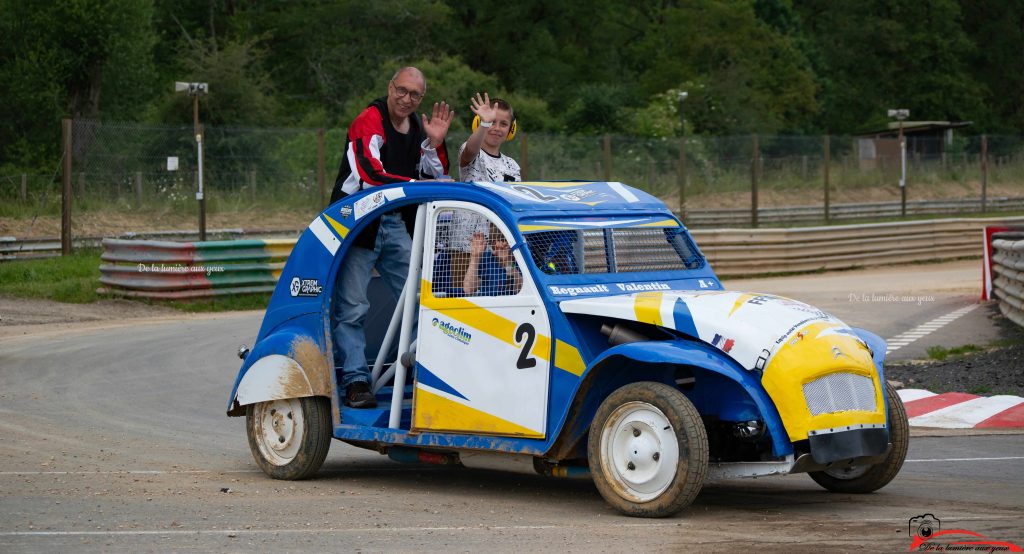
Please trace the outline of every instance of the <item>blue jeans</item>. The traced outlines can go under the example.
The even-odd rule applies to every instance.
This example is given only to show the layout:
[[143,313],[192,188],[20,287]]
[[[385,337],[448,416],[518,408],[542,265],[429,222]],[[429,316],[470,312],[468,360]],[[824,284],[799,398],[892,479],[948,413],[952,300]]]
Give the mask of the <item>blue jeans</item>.
[[332,321],[335,346],[335,366],[343,368],[340,386],[343,390],[356,381],[370,383],[371,377],[366,361],[366,339],[363,326],[369,309],[367,294],[373,268],[377,270],[398,299],[403,289],[408,275],[411,250],[411,240],[400,214],[396,212],[382,216],[373,251],[357,246],[351,247],[343,263],[336,283],[332,305]]

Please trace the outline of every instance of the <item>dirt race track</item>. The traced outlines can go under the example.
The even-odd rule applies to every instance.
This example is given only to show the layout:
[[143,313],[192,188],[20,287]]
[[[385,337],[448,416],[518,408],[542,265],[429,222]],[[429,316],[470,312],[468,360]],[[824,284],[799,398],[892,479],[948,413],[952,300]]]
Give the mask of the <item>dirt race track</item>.
[[[605,504],[591,483],[448,467],[401,465],[377,454],[336,442],[318,478],[301,482],[271,481],[256,469],[246,443],[243,420],[223,415],[237,367],[236,346],[253,341],[262,314],[235,313],[206,316],[146,317],[129,320],[6,328],[0,336],[0,424],[4,446],[0,451],[0,552],[115,551],[455,551],[732,552],[750,549],[774,552],[907,551],[909,518],[930,513],[939,518],[943,529],[965,529],[1024,546],[1021,500],[1024,496],[1024,434],[919,433],[912,439],[907,463],[895,481],[877,493],[859,496],[827,493],[804,475],[709,483],[686,511],[666,521],[623,518]],[[833,298],[835,306],[823,306],[845,319],[869,319],[861,302],[842,313],[842,277],[832,285],[802,286],[811,304]],[[934,305],[902,309],[899,317],[913,319],[913,310],[940,311],[969,300],[965,293],[936,292]],[[946,329],[952,338],[986,330]],[[869,278],[849,272],[861,291]],[[884,337],[902,331],[887,319]],[[762,280],[757,289],[767,290],[773,284]]]

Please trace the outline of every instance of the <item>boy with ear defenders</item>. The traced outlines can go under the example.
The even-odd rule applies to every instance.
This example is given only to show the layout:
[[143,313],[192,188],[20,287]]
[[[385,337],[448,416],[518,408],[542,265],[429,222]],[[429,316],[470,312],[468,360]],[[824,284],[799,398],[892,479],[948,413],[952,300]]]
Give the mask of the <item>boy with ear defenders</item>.
[[508,182],[521,180],[520,167],[516,161],[500,152],[502,143],[513,139],[517,130],[517,126],[513,109],[506,101],[496,98],[492,100],[485,91],[483,99],[478,92],[471,100],[471,110],[476,114],[472,126],[473,131],[470,137],[460,148],[459,168],[461,181]]

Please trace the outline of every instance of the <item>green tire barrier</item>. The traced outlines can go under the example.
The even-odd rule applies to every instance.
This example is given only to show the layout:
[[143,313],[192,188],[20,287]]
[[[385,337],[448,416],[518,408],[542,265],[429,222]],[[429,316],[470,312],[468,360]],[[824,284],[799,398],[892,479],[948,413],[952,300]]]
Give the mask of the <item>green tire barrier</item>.
[[190,299],[229,295],[272,292],[296,239],[281,239],[187,242],[183,243],[164,241],[104,239],[100,281],[104,286],[98,289],[99,294],[158,299]]

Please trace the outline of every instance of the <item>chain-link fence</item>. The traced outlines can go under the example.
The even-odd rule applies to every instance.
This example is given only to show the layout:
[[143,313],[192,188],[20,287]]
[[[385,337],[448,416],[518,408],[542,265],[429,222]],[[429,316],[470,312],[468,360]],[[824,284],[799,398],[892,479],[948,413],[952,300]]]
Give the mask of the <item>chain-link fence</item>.
[[[932,213],[978,212],[984,210],[1024,210],[1024,136],[907,136],[905,201],[899,186],[901,167],[899,142],[894,138],[831,136],[742,136],[663,138],[611,136],[565,136],[522,133],[502,150],[520,162],[527,180],[610,179],[636,186],[662,198],[673,209],[684,207],[688,226],[751,225],[756,201],[759,225],[810,223]],[[75,236],[196,228],[197,153],[193,127],[74,120],[71,139],[74,228]],[[209,229],[227,228],[300,229],[323,207],[335,179],[344,143],[343,129],[206,127],[204,137],[204,180]],[[61,190],[60,173],[0,175],[1,234],[24,236],[27,217],[36,223],[32,234],[54,235],[52,220],[59,227]],[[452,133],[447,144],[454,164],[465,133]]]

